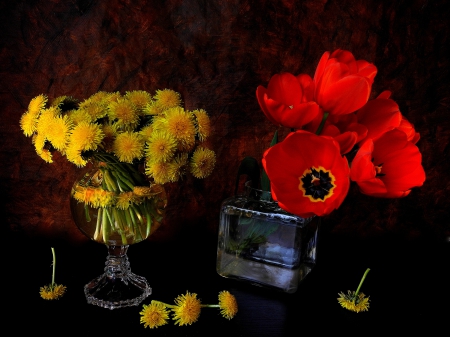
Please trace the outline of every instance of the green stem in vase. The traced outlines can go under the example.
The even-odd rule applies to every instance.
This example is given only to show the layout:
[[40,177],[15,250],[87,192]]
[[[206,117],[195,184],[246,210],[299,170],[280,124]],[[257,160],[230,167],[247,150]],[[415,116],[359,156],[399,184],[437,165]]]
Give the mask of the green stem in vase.
[[102,229],[103,209],[104,208],[100,207],[98,208],[97,217],[96,228],[95,230],[94,237],[93,237],[95,241],[101,241],[102,239]]
[[113,225],[112,224],[111,217],[109,213],[109,208],[105,208],[103,211],[102,223],[103,229],[103,239],[105,244],[108,244],[109,238],[110,228],[109,224]]

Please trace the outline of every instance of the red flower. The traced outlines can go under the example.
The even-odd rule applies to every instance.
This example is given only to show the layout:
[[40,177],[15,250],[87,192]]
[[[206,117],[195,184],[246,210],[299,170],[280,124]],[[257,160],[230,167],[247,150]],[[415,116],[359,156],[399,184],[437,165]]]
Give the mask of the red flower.
[[391,93],[388,91],[383,91],[377,98],[366,103],[357,113],[358,123],[365,125],[367,127],[368,131],[366,139],[370,138],[375,140],[380,137],[384,133],[400,126],[402,115],[396,102],[389,98]]
[[354,158],[351,167],[351,179],[359,185],[362,193],[372,196],[390,198],[394,198],[407,196],[413,187],[422,186],[425,180],[425,173],[421,163],[422,157],[418,147],[408,140],[405,133],[397,129],[384,133],[378,140],[369,139],[364,142]]
[[264,154],[262,161],[265,170],[271,182],[271,190],[273,198],[278,201],[279,206],[289,212],[306,218],[315,215],[324,216],[340,206],[347,194],[350,185],[348,164],[346,158],[341,156],[338,143],[332,138],[319,136],[303,130],[299,130],[290,134],[281,142],[268,149]]
[[371,90],[372,84],[377,72],[377,68],[374,65],[363,60],[356,60],[351,52],[339,49],[330,54],[329,52],[325,52],[319,62],[314,77],[314,99],[324,111],[335,115],[339,115],[351,113],[362,107],[368,100]]
[[262,110],[268,119],[277,126],[281,125],[290,128],[298,129],[313,120],[319,112],[319,106],[312,100],[313,96],[313,83],[310,75],[302,74],[295,76],[289,73],[275,74],[270,80],[267,89],[261,85],[257,87],[256,93],[257,99]]
[[413,125],[403,116],[399,126],[398,125],[397,129],[403,131],[407,136],[407,140],[413,142],[411,143],[416,144],[420,138],[420,134],[416,132]]

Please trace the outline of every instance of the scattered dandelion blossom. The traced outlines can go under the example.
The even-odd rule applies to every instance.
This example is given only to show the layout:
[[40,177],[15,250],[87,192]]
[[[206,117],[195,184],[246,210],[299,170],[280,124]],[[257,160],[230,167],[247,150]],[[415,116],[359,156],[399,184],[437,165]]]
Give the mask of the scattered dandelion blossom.
[[23,131],[24,135],[28,137],[32,135],[36,130],[37,122],[38,121],[37,117],[32,114],[28,113],[26,113],[21,116],[20,122],[20,126]]
[[53,300],[61,298],[65,293],[67,288],[66,286],[62,285],[53,284],[53,285],[44,286],[40,288],[40,297],[46,300]]
[[185,325],[190,325],[198,320],[201,310],[201,301],[197,298],[197,294],[187,292],[186,294],[178,296],[175,300],[175,307],[172,309],[175,322],[177,324],[180,326]]
[[210,175],[214,168],[216,160],[214,151],[202,147],[198,147],[194,152],[192,157],[190,166],[191,172],[195,178],[204,178]]
[[67,158],[68,161],[74,164],[78,167],[83,167],[87,164],[87,160],[82,155],[82,150],[76,146],[70,145],[66,148],[65,154]]
[[159,162],[147,161],[145,169],[145,173],[150,177],[154,179],[155,183],[162,184],[175,181],[174,173],[173,164],[166,162]]
[[128,163],[132,163],[134,159],[139,159],[143,156],[144,152],[144,142],[142,138],[138,133],[130,132],[124,132],[117,135],[113,143],[113,150],[116,155],[120,161]]
[[131,204],[136,200],[136,196],[132,193],[134,192],[122,192],[121,194],[120,192],[116,199],[116,207],[119,209],[125,210],[128,209]]
[[139,133],[143,138],[145,141],[149,140],[153,132],[153,125],[148,125],[144,127],[139,131]]
[[179,93],[173,90],[169,89],[165,89],[161,90],[157,90],[154,97],[156,104],[162,108],[163,109],[168,109],[180,106],[182,102],[181,103],[181,98]]
[[236,299],[232,294],[227,291],[221,291],[219,294],[219,305],[222,316],[227,319],[231,319],[235,316],[238,311],[238,307]]
[[169,320],[169,315],[168,311],[166,307],[163,303],[155,301],[151,301],[150,305],[143,305],[143,309],[140,313],[141,317],[140,319],[140,323],[144,324],[144,327],[148,327],[151,329],[167,324],[168,318]]
[[339,293],[338,301],[341,306],[346,309],[355,312],[368,311],[369,307],[369,297],[365,297],[364,293],[360,293],[360,289],[367,275],[371,268],[367,268],[360,282],[356,291],[350,291],[346,294],[342,293],[343,292]]
[[74,125],[77,125],[81,123],[81,122],[85,122],[89,123],[92,122],[92,118],[91,117],[85,110],[81,109],[76,109],[78,110],[72,110],[67,113],[67,115],[71,120]]
[[357,312],[368,311],[369,307],[369,297],[364,297],[366,296],[362,293],[357,294],[359,295],[355,295],[355,291],[348,291],[347,295],[341,292],[339,295],[338,301],[341,306],[346,309],[352,311]]

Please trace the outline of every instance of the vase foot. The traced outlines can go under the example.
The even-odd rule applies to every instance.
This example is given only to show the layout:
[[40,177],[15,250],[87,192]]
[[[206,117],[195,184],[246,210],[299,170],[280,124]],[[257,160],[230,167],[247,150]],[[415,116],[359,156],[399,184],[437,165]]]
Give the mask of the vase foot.
[[134,274],[130,273],[126,279],[116,278],[111,278],[104,274],[96,278],[84,286],[84,291],[88,303],[113,310],[114,309],[138,305],[153,292],[145,278]]
[[110,309],[114,309],[138,305],[153,292],[146,279],[131,272],[130,267],[126,253],[129,246],[108,246],[108,255],[105,268],[105,273],[85,285],[84,290],[86,298],[88,303]]

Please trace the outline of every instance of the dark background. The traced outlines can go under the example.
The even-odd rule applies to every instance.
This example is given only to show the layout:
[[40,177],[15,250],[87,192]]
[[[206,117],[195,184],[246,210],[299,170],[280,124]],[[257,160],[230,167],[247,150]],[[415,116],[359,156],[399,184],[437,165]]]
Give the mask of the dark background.
[[[450,238],[450,181],[449,54],[449,7],[446,0],[359,1],[217,0],[188,0],[150,1],[136,0],[22,1],[0,1],[0,173],[2,232],[20,242],[32,242],[41,249],[39,256],[51,258],[50,246],[90,246],[90,242],[78,231],[70,215],[69,192],[79,170],[60,156],[54,155],[54,164],[47,164],[36,155],[31,139],[24,136],[19,126],[19,120],[32,98],[44,92],[51,99],[63,94],[83,99],[100,90],[107,91],[154,90],[168,88],[181,92],[186,109],[203,108],[210,114],[213,128],[211,143],[217,155],[217,165],[211,177],[200,181],[188,179],[180,183],[167,185],[169,204],[164,225],[143,245],[164,247],[188,238],[198,254],[207,256],[213,267],[221,201],[233,194],[237,169],[241,159],[248,155],[260,159],[276,128],[266,120],[257,103],[255,92],[257,85],[266,85],[272,75],[283,71],[313,74],[322,53],[340,48],[350,50],[356,57],[374,63],[378,69],[372,92],[372,99],[385,90],[390,90],[401,111],[421,135],[418,146],[422,153],[427,180],[404,199],[379,199],[363,196],[354,185],[342,206],[323,220],[323,235],[329,236],[331,245],[351,260],[367,251],[356,249],[367,247],[397,247],[395,256],[378,251],[372,253],[410,267],[412,257],[425,259],[419,248],[423,242],[440,245]],[[357,283],[368,262],[382,264],[379,259],[368,260],[361,269],[352,271],[351,280]],[[327,277],[336,261],[326,259],[321,268]],[[425,260],[447,261],[446,257],[431,256]],[[391,268],[385,272],[400,275],[402,269]],[[36,265],[36,260],[27,253],[26,262]],[[17,245],[11,245],[12,254],[17,254]],[[175,249],[171,256],[186,254]],[[100,246],[100,262],[106,253]],[[353,265],[344,263],[346,272]]]

